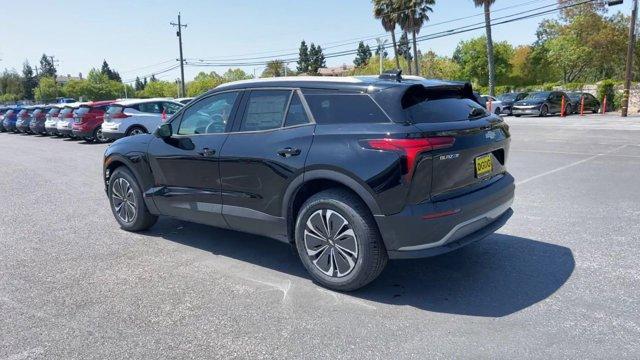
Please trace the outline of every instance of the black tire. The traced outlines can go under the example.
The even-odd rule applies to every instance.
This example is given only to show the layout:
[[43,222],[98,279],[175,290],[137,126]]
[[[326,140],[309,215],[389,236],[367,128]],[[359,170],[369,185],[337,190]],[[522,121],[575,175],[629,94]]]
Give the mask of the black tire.
[[[297,251],[302,263],[315,281],[325,287],[339,291],[350,291],[358,289],[373,281],[383,270],[388,260],[387,252],[375,222],[368,208],[358,197],[343,189],[335,188],[317,193],[308,199],[302,206],[296,219],[295,234],[295,242]],[[330,224],[337,224],[339,228],[336,233],[327,237],[334,240],[324,241],[318,241],[319,237],[310,234],[308,222],[319,224],[325,224],[309,219],[313,216],[323,221],[327,219]],[[317,249],[326,248],[313,260],[307,249],[308,244],[312,252]],[[328,271],[330,275],[321,270],[322,266],[330,263]],[[353,236],[336,236],[348,233],[351,229]],[[354,251],[348,253],[340,249],[346,249]],[[343,224],[332,222],[344,220]],[[348,271],[340,274],[341,268]],[[312,246],[312,242],[322,245]]]
[[494,112],[495,115],[501,115],[501,110],[500,108],[496,108]]
[[566,105],[565,109],[564,116],[568,116],[572,114],[573,114],[572,106],[568,104],[569,105]]
[[97,143],[103,143],[107,142],[107,139],[102,135],[102,131],[101,126],[99,126],[94,130],[93,137],[93,141]]
[[545,104],[543,105],[542,106],[539,115],[539,117],[546,117],[548,114],[549,110],[547,105]]
[[130,128],[127,131],[125,136],[130,136],[137,135],[141,133],[147,134],[146,133],[148,132],[142,127],[138,126],[134,126]]
[[522,116],[518,114],[519,115],[512,115],[515,117],[517,118]]
[[[118,167],[110,177],[109,181],[108,194],[111,210],[116,220],[122,229],[134,232],[146,230],[155,224],[158,218],[149,212],[144,201],[141,189],[131,172],[126,167]],[[120,202],[120,208],[124,207],[125,214],[119,213],[117,205],[118,196],[114,195],[114,187],[117,194],[123,192],[128,194],[128,191],[124,191],[122,179],[131,189],[129,196],[125,196],[127,200],[126,202]],[[128,212],[129,209],[134,209],[135,213]]]

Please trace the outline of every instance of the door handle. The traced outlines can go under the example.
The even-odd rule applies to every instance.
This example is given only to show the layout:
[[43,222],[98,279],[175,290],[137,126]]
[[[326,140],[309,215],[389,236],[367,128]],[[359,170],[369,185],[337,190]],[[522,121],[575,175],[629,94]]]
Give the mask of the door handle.
[[301,150],[296,148],[287,147],[283,149],[282,149],[277,152],[279,156],[286,157],[297,156],[301,154]]
[[216,152],[214,149],[204,148],[203,148],[201,152],[198,153],[202,156],[209,157],[214,156]]

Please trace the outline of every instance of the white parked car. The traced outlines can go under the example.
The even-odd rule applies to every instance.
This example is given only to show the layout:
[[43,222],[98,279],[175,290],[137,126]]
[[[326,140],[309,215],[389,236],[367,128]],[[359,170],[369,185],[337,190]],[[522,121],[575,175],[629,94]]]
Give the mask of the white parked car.
[[158,126],[169,118],[183,107],[183,104],[170,99],[162,98],[157,98],[153,99],[132,99],[122,100],[110,105],[105,114],[102,126],[103,136],[109,140],[115,140],[127,136],[149,133],[153,132]]
[[503,109],[503,102],[494,97],[487,95],[482,95],[481,98],[482,100],[485,104],[485,108],[489,111],[495,114],[499,115],[501,114]]
[[186,97],[182,98],[178,98],[174,99],[176,101],[181,103],[185,105],[189,103],[190,101],[194,99],[194,97]]
[[[73,103],[59,104],[63,106],[59,112],[57,117],[56,128],[56,133],[58,136],[69,137],[74,138],[73,131],[73,126],[74,120],[73,115],[73,111],[84,103],[78,102]],[[46,129],[46,123],[45,126]]]

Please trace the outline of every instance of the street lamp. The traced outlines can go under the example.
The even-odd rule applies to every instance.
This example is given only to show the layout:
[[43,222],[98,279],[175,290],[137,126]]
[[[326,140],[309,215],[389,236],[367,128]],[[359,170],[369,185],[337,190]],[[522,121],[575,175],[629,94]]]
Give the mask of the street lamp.
[[381,40],[380,38],[376,38],[376,41],[378,45],[378,54],[380,61],[380,74],[384,73],[383,72],[383,58],[385,46],[387,44],[388,40],[389,39]]

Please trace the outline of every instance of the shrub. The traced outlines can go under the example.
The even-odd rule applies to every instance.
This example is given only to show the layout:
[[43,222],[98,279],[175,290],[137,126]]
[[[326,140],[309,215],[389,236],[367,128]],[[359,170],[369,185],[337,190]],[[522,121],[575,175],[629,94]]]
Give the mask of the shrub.
[[615,81],[608,79],[610,80],[604,80],[597,84],[597,95],[598,99],[602,102],[605,96],[607,97],[607,110],[611,110],[615,109],[616,95],[615,89],[616,83]]

